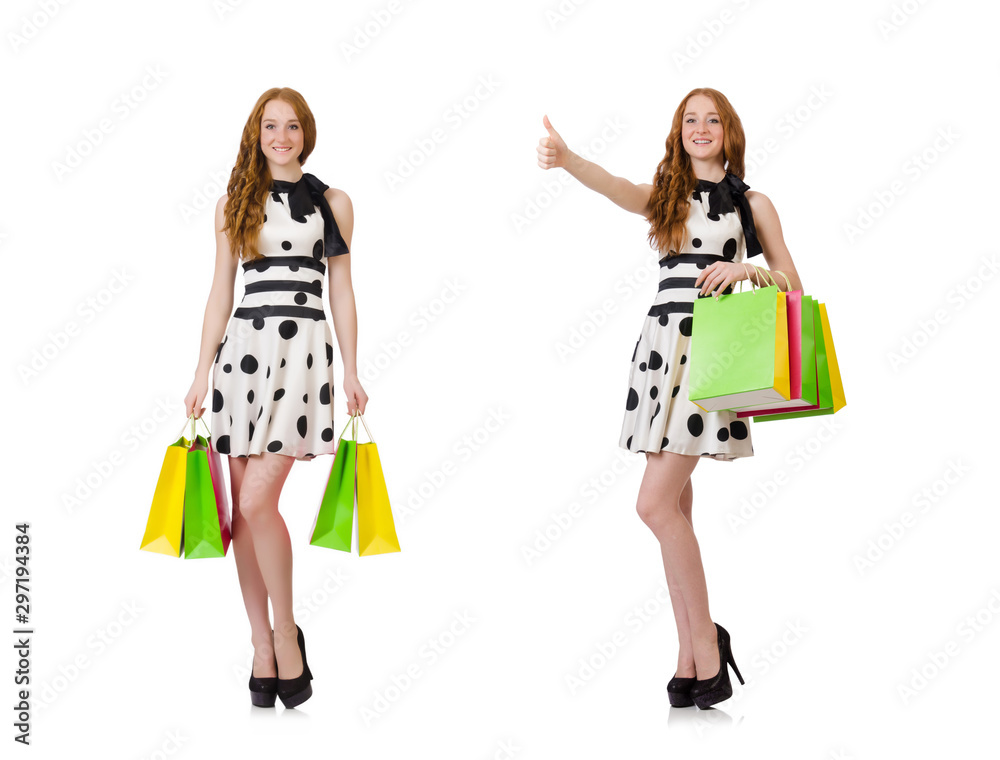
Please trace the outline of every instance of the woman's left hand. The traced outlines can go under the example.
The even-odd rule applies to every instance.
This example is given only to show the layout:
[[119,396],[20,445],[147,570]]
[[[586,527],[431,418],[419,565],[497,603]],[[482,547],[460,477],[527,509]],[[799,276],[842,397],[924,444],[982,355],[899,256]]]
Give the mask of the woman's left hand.
[[345,378],[344,385],[344,389],[347,400],[347,408],[349,416],[353,416],[358,413],[363,414],[368,400],[368,397],[360,383],[357,375],[352,375]]
[[747,279],[747,270],[741,263],[719,261],[711,264],[699,274],[695,281],[695,286],[700,288],[700,295],[712,294],[717,298],[730,285],[738,281]]

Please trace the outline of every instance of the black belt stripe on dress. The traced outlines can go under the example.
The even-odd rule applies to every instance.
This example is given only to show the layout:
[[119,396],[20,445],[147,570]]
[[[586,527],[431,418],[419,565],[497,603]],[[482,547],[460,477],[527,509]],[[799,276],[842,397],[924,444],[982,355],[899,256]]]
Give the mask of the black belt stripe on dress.
[[263,258],[242,263],[244,271],[251,269],[262,271],[273,265],[279,266],[300,267],[304,267],[325,273],[326,267],[324,262],[308,256],[266,256]]
[[722,255],[712,254],[685,253],[672,256],[665,256],[659,260],[659,266],[671,268],[680,263],[702,264],[706,265],[720,261],[731,261]]
[[322,281],[318,280],[312,282],[280,280],[263,280],[255,282],[249,283],[245,285],[245,294],[272,291],[302,291],[311,293],[318,296],[322,296]]
[[[675,288],[691,288],[700,287],[695,284],[697,277],[669,277],[660,281],[658,291]],[[722,292],[727,294],[732,292],[733,282]]]
[[[694,301],[671,301],[660,304],[655,304],[648,310],[648,316],[657,317],[671,313],[684,313],[693,314]],[[730,284],[722,293],[732,293],[733,284]],[[709,295],[701,295],[700,293],[695,297],[700,298],[712,298],[715,296]]]
[[658,290],[661,291],[670,288],[691,288],[696,287],[695,283],[696,277],[669,277],[660,281]]
[[649,309],[648,316],[653,317],[658,317],[670,313],[684,313],[693,314],[693,302],[669,302],[661,304],[655,304]]
[[309,318],[315,320],[325,320],[325,312],[321,309],[292,305],[269,305],[257,307],[238,307],[233,314],[234,318],[249,319],[272,317],[296,317]]

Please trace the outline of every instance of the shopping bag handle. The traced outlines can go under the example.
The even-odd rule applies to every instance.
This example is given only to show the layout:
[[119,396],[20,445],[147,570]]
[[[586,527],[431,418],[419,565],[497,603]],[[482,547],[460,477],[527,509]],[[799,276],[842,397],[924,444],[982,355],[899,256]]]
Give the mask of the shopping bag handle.
[[178,434],[182,436],[189,424],[190,426],[190,440],[189,451],[195,444],[197,437],[195,427],[195,419],[200,420],[205,428],[209,438],[211,437],[211,432],[202,417],[195,418],[193,412],[185,421],[185,422]]
[[784,278],[786,285],[786,292],[791,290],[790,285],[790,280],[787,275],[783,272],[779,270],[773,270],[773,274],[780,274]]
[[[760,287],[753,279],[750,273],[746,268],[748,266],[754,266],[756,269],[756,266],[747,262],[740,262],[744,267],[745,271],[747,275],[745,279],[750,283],[752,293],[756,293],[756,289]],[[740,280],[740,293],[743,294],[742,285],[743,280]]]
[[[778,288],[776,280],[773,276],[774,273],[780,274],[784,278],[786,285],[786,293],[790,288],[790,280],[784,272],[777,270],[773,272],[748,262],[741,262],[746,270],[746,266],[752,266],[758,273],[763,282],[769,282]],[[751,288],[755,284],[748,271],[748,279],[751,283]],[[742,293],[742,284],[741,291]]]
[[372,443],[374,443],[374,439],[368,428],[367,424],[360,412],[355,415],[351,415],[349,420],[342,431],[340,438],[343,438],[343,435],[347,428],[347,426],[353,423],[352,432],[352,440],[357,441],[357,421],[360,419]]

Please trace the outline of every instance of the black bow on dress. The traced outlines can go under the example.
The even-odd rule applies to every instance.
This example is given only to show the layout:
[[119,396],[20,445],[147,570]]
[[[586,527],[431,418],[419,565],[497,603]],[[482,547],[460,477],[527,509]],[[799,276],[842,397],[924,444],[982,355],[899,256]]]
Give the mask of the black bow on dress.
[[724,179],[716,184],[703,180],[698,180],[709,192],[709,214],[731,213],[739,207],[739,214],[744,233],[748,258],[763,252],[757,236],[753,218],[749,203],[744,194],[750,187],[733,174],[727,172]]
[[288,193],[291,216],[297,221],[304,221],[304,217],[315,212],[315,207],[319,207],[324,223],[324,256],[333,256],[350,252],[340,232],[328,202],[323,193],[330,187],[310,173],[304,173],[298,181],[273,180],[275,190]]

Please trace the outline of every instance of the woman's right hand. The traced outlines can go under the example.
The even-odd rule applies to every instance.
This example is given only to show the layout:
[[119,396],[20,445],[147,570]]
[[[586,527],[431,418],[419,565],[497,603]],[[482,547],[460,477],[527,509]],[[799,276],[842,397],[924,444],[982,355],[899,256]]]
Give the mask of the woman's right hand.
[[200,418],[205,411],[205,407],[201,406],[207,394],[207,380],[203,380],[196,378],[184,399],[185,416],[189,417],[194,413],[197,418]]
[[544,169],[555,168],[565,168],[570,152],[565,142],[552,126],[546,115],[543,115],[543,123],[549,135],[540,139],[537,150],[539,166]]

